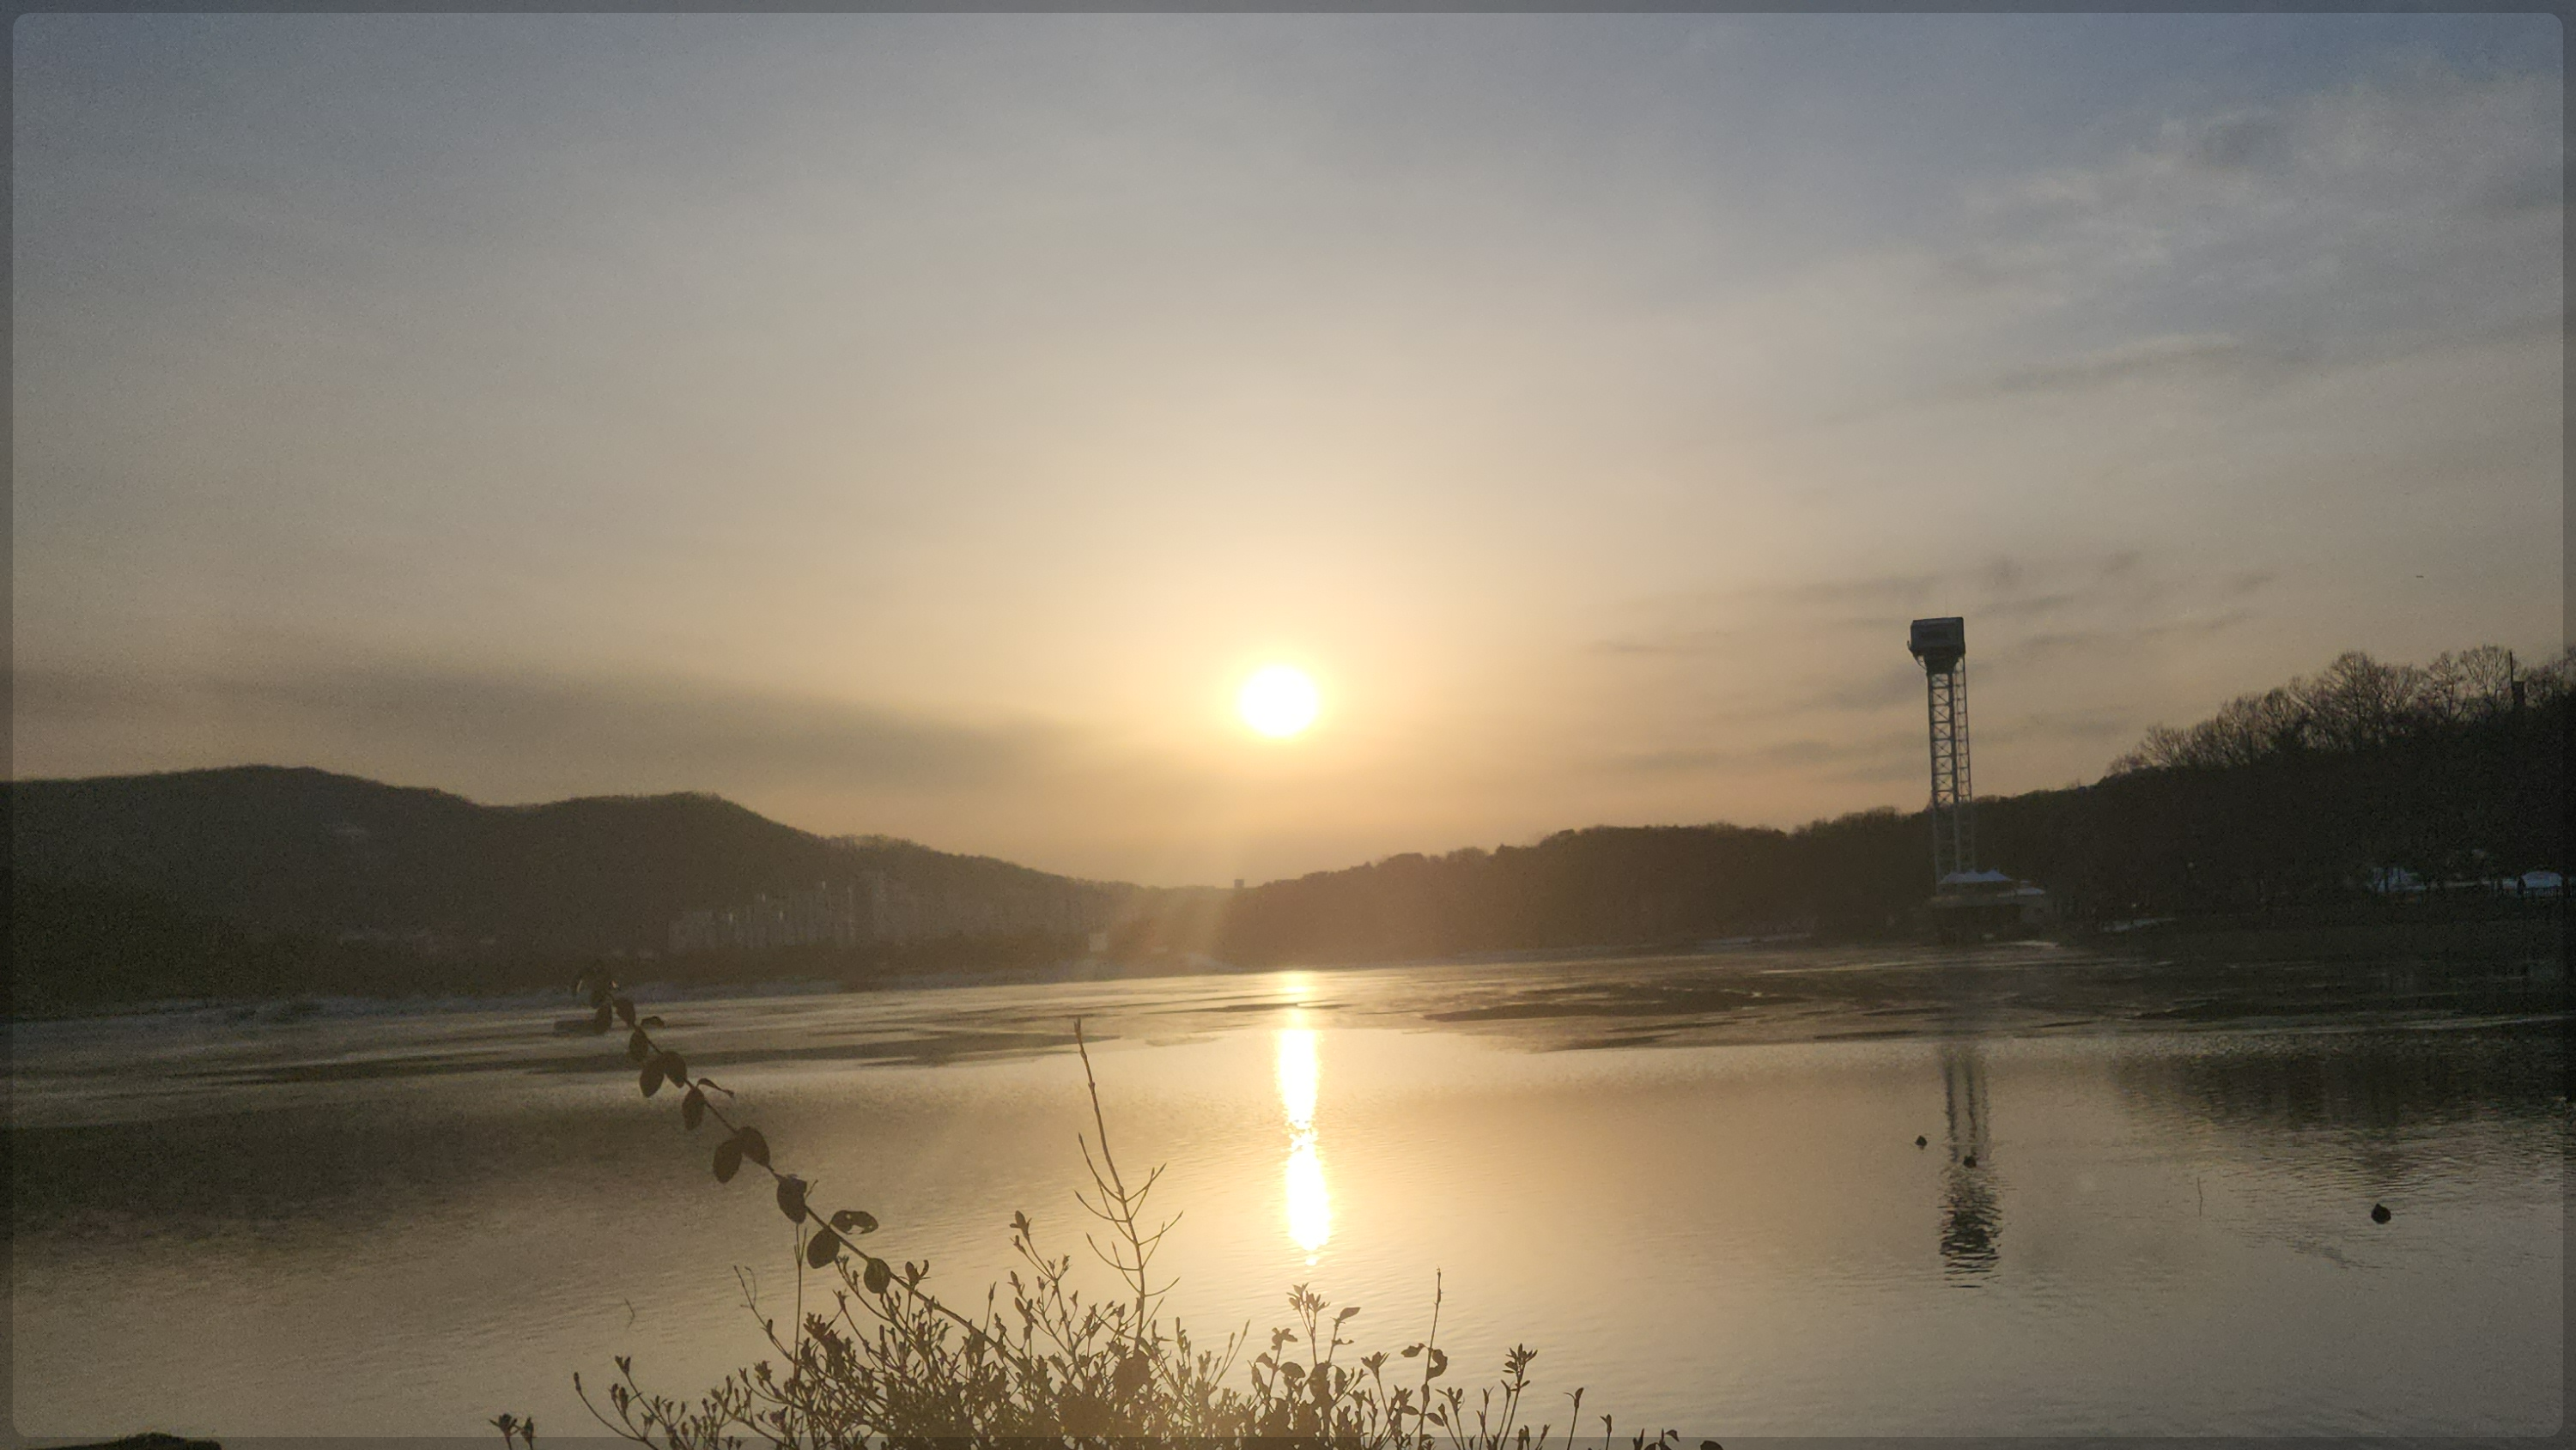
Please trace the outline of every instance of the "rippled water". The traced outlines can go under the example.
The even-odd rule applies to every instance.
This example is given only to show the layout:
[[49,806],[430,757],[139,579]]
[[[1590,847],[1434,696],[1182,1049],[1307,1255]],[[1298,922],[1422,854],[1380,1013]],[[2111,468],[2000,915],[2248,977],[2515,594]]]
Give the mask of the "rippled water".
[[[876,1212],[882,1254],[933,1261],[933,1281],[970,1300],[1006,1266],[1006,1221],[1025,1208],[1049,1246],[1080,1254],[1082,1075],[1066,1029],[1085,1016],[1116,1148],[1130,1164],[1163,1161],[1176,1306],[1200,1335],[1274,1324],[1292,1282],[1360,1306],[1361,1349],[1419,1339],[1441,1274],[1441,1338],[1460,1373],[1490,1369],[1514,1341],[1536,1346],[1543,1396],[1585,1385],[1585,1414],[1690,1434],[2540,1434],[2560,1423],[2566,1115],[2557,981],[2547,963],[2197,966],[2001,948],[1975,953],[1818,953],[1433,967],[665,1003],[668,1039],[728,1086],[822,1203]],[[19,1434],[470,1434],[507,1409],[562,1435],[594,1428],[569,1389],[627,1352],[650,1386],[691,1393],[764,1353],[733,1266],[784,1323],[799,1291],[786,1221],[748,1179],[719,1188],[667,1095],[644,1103],[615,1042],[556,1034],[566,1003],[230,1019],[216,1013],[13,1026],[13,1418]]]

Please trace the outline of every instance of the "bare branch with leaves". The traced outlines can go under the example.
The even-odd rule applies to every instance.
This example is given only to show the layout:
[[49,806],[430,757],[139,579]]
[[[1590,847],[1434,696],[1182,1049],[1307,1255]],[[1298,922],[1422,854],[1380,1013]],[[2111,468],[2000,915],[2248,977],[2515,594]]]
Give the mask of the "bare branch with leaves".
[[[783,1337],[744,1273],[745,1303],[786,1368],[760,1360],[690,1403],[646,1391],[623,1355],[597,1403],[577,1374],[573,1385],[592,1415],[618,1437],[660,1450],[732,1450],[754,1441],[787,1450],[870,1450],[1040,1441],[1077,1446],[1249,1445],[1253,1440],[1400,1450],[1546,1450],[1555,1427],[1521,1420],[1534,1351],[1516,1345],[1468,1421],[1464,1390],[1442,1384],[1449,1357],[1435,1342],[1445,1288],[1436,1277],[1431,1333],[1399,1354],[1423,1362],[1414,1384],[1389,1384],[1385,1351],[1345,1363],[1343,1327],[1359,1314],[1298,1284],[1288,1295],[1290,1320],[1248,1364],[1246,1386],[1227,1383],[1249,1338],[1249,1323],[1214,1349],[1198,1348],[1182,1323],[1159,1313],[1172,1281],[1152,1278],[1152,1258],[1179,1215],[1147,1229],[1149,1197],[1164,1172],[1159,1165],[1131,1187],[1112,1150],[1086,1034],[1073,1024],[1098,1140],[1081,1141],[1092,1189],[1075,1197],[1110,1236],[1085,1240],[1123,1286],[1117,1299],[1087,1301],[1072,1281],[1074,1259],[1041,1253],[1030,1217],[1013,1214],[1010,1243],[1022,1262],[973,1314],[952,1307],[925,1286],[928,1262],[893,1264],[855,1244],[880,1226],[864,1209],[820,1210],[812,1182],[775,1166],[766,1136],[728,1108],[735,1096],[652,1036],[662,1019],[640,1015],[604,968],[593,968],[576,988],[590,997],[595,1033],[623,1023],[643,1096],[677,1086],[683,1127],[693,1132],[711,1119],[724,1133],[711,1155],[714,1179],[729,1184],[747,1164],[770,1175],[780,1211],[799,1229],[802,1267],[838,1272],[830,1313],[803,1313]],[[508,1445],[534,1446],[534,1423],[505,1414],[492,1421]],[[1611,1450],[1612,1420],[1603,1416],[1602,1450]],[[1573,1450],[1571,1418],[1561,1448]]]

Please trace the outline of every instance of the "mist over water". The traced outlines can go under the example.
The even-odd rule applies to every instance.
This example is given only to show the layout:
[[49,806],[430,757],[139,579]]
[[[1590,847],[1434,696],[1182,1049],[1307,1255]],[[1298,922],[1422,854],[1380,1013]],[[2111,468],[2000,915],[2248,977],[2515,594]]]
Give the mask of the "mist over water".
[[[1175,1307],[1201,1340],[1280,1322],[1291,1283],[1358,1305],[1361,1350],[1419,1339],[1442,1272],[1441,1339],[1465,1377],[1529,1342],[1545,1401],[1583,1384],[1585,1413],[1692,1434],[2537,1434],[2556,1427],[2562,1400],[2564,1065],[2552,969],[2535,963],[2201,966],[2018,948],[1417,967],[664,1003],[668,1039],[730,1088],[822,1205],[874,1211],[879,1254],[932,1261],[932,1284],[967,1302],[1007,1266],[1006,1222],[1025,1208],[1045,1250],[1080,1254],[1084,1095],[1069,1020],[1084,1016],[1121,1162],[1162,1163]],[[13,1416],[21,1434],[471,1434],[508,1409],[563,1435],[594,1428],[570,1391],[628,1353],[650,1388],[687,1395],[766,1355],[733,1266],[783,1324],[799,1292],[789,1231],[757,1186],[718,1186],[667,1097],[644,1103],[614,1040],[558,1036],[551,1004],[325,1011],[291,1022],[197,1014],[12,1025]]]

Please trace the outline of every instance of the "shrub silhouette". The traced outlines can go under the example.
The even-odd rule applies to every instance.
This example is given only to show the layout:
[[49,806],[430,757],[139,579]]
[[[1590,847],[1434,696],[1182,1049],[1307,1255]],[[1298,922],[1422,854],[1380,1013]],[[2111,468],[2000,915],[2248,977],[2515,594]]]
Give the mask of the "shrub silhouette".
[[[805,1180],[776,1166],[766,1137],[726,1107],[733,1095],[652,1036],[662,1019],[641,1016],[603,968],[583,976],[595,1033],[623,1024],[645,1098],[675,1087],[685,1128],[718,1127],[712,1174],[726,1184],[750,1166],[772,1179],[779,1209],[805,1236],[804,1264],[840,1276],[829,1312],[799,1313],[789,1334],[762,1318],[762,1331],[786,1369],[758,1361],[690,1403],[645,1390],[622,1355],[599,1403],[576,1373],[575,1390],[605,1428],[640,1445],[706,1450],[763,1442],[785,1450],[1006,1444],[1167,1445],[1330,1444],[1368,1450],[1572,1450],[1583,1390],[1573,1390],[1561,1438],[1552,1421],[1529,1425],[1531,1348],[1514,1346],[1495,1383],[1474,1393],[1445,1382],[1449,1357],[1436,1343],[1442,1291],[1436,1273],[1431,1329],[1419,1342],[1346,1360],[1344,1328],[1361,1310],[1338,1308],[1302,1283],[1288,1291],[1288,1326],[1273,1329],[1238,1386],[1228,1379],[1250,1342],[1249,1323],[1216,1347],[1200,1347],[1176,1319],[1166,1324],[1151,1261],[1175,1218],[1148,1229],[1145,1209],[1161,1167],[1130,1188],[1112,1151],[1080,1020],[1074,1024],[1098,1141],[1080,1139],[1093,1190],[1076,1200],[1106,1227],[1109,1242],[1085,1239],[1122,1285],[1116,1298],[1089,1300],[1072,1284],[1074,1257],[1042,1253],[1027,1214],[1014,1213],[1010,1240],[1021,1261],[976,1313],[960,1312],[926,1286],[927,1262],[895,1264],[860,1245],[880,1224],[864,1209],[821,1210]],[[534,1423],[505,1414],[492,1421],[507,1444],[535,1445]],[[1672,1430],[1630,1436],[1630,1450],[1676,1441]],[[1616,1421],[1601,1415],[1601,1445],[1609,1450]]]

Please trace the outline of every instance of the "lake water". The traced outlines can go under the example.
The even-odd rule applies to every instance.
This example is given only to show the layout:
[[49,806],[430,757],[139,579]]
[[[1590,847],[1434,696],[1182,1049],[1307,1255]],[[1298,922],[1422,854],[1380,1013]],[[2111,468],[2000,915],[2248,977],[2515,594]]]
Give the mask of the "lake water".
[[[1359,1351],[1421,1338],[1439,1271],[1452,1374],[1473,1385],[1515,1341],[1536,1347],[1541,1417],[1564,1423],[1562,1392],[1583,1385],[1585,1421],[1699,1436],[2001,1434],[2546,1434],[2563,1417],[2566,1069],[2555,961],[2234,966],[2012,947],[1966,952],[1797,952],[1353,970],[665,1002],[666,1040],[727,1086],[824,1207],[866,1207],[885,1224],[873,1246],[970,1302],[1008,1265],[1007,1221],[1025,1208],[1047,1246],[1081,1255],[1085,1096],[1068,1024],[1084,1017],[1116,1150],[1130,1166],[1164,1161],[1173,1303],[1199,1338],[1280,1323],[1291,1283],[1358,1305]],[[495,1413],[533,1414],[550,1437],[596,1431],[570,1388],[628,1353],[648,1387],[691,1396],[765,1352],[733,1269],[747,1269],[764,1313],[790,1321],[799,1277],[765,1178],[718,1186],[669,1093],[644,1102],[617,1041],[555,1034],[570,1001],[386,1009],[339,1003],[297,1021],[236,1021],[214,1012],[12,1026],[12,1422],[21,1436],[483,1434]]]

